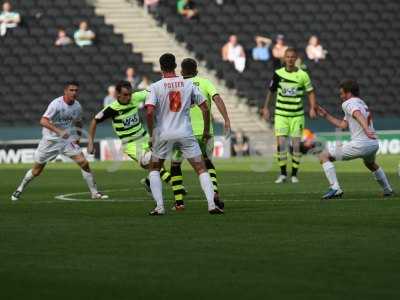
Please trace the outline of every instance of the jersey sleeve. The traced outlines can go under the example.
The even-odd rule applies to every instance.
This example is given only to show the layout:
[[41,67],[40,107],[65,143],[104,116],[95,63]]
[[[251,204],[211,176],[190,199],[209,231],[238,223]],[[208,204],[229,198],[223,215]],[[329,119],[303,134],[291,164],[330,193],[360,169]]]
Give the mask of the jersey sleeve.
[[274,73],[273,78],[271,80],[269,85],[269,89],[271,92],[275,92],[277,91],[280,79],[279,75],[275,72]]
[[57,105],[56,101],[54,101],[50,103],[42,117],[44,117],[50,119],[51,119],[56,115],[57,111]]
[[149,93],[149,91],[145,90],[142,91],[134,92],[131,100],[134,104],[138,106],[146,101],[147,96]]
[[208,95],[209,95],[212,100],[214,96],[218,95],[218,93],[215,87],[211,82],[207,80],[205,83],[206,83],[205,87]]
[[100,123],[107,119],[115,116],[118,115],[118,111],[115,110],[110,107],[112,106],[108,106],[106,107],[98,113],[96,114],[95,119],[98,123]]
[[145,101],[145,106],[156,106],[158,103],[157,94],[156,96],[155,88],[152,84],[150,87],[150,91],[149,92],[146,100]]
[[311,82],[311,80],[307,72],[304,72],[304,79],[303,84],[306,92],[310,92],[314,90],[314,88]]
[[198,87],[193,84],[192,85],[191,102],[192,103],[197,105],[201,105],[206,99],[205,98],[200,91]]

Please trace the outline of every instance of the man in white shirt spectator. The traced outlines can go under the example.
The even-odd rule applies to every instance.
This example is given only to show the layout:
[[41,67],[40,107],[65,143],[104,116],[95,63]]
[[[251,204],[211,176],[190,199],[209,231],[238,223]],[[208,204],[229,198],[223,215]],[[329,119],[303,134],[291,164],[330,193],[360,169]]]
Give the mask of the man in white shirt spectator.
[[4,2],[2,8],[3,9],[1,14],[0,15],[0,36],[5,36],[7,29],[16,28],[21,21],[20,14],[16,12],[11,11],[12,7],[10,2]]
[[326,58],[327,51],[322,47],[317,36],[314,35],[310,37],[308,44],[306,48],[306,52],[308,59],[317,62]]
[[79,26],[79,30],[77,30],[74,34],[75,43],[80,47],[89,46],[93,45],[93,42],[95,38],[95,34],[92,30],[88,29],[88,25],[86,21],[82,21]]
[[236,35],[231,35],[228,42],[222,47],[222,58],[224,61],[228,61],[234,63],[235,68],[238,72],[242,73],[243,72],[245,68],[246,58],[245,53],[242,46],[238,43]]
[[103,107],[105,107],[107,106],[116,100],[116,87],[114,85],[110,85],[108,88],[108,94],[103,100]]

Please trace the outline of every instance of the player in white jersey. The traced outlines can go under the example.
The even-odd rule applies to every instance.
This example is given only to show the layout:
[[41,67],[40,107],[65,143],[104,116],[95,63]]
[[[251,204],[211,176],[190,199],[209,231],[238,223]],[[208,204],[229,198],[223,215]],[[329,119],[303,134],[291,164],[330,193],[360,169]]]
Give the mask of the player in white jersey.
[[319,156],[323,169],[330,184],[330,188],[327,193],[323,195],[322,199],[329,199],[343,196],[343,192],[337,179],[335,168],[332,161],[337,160],[349,160],[362,158],[365,165],[373,174],[375,178],[383,189],[383,196],[391,196],[393,191],[383,170],[375,161],[376,154],[379,148],[379,144],[374,130],[370,111],[364,101],[359,98],[359,87],[357,82],[353,80],[346,80],[340,83],[340,96],[342,103],[342,109],[345,114],[344,119],[338,119],[334,117],[321,107],[318,108],[318,114],[337,127],[343,129],[349,128],[351,136],[351,141],[342,146],[338,146],[335,150],[324,150]]
[[[45,167],[46,163],[54,159],[60,154],[70,157],[73,160],[81,167],[82,174],[90,190],[92,199],[105,199],[109,197],[97,191],[96,184],[88,162],[83,154],[79,144],[81,133],[82,124],[81,120],[82,110],[81,106],[76,99],[79,87],[78,82],[67,82],[64,88],[64,95],[53,100],[47,108],[40,121],[40,125],[43,127],[42,132],[42,137],[34,156],[35,162],[32,168],[25,175],[22,181],[15,191],[11,196],[11,200],[15,201],[19,199],[24,189],[35,177],[39,176]],[[76,134],[74,135],[74,128],[76,128]]]
[[152,195],[156,203],[155,209],[150,212],[150,215],[163,215],[165,212],[162,190],[162,185],[159,172],[165,160],[172,155],[173,149],[178,149],[189,162],[199,176],[200,183],[207,200],[209,213],[214,214],[220,214],[224,211],[218,206],[218,202],[214,201],[214,193],[212,181],[202,158],[202,154],[197,141],[193,134],[190,118],[190,109],[191,105],[198,105],[203,112],[204,127],[203,138],[206,142],[210,137],[210,113],[204,97],[196,86],[188,79],[176,75],[175,70],[177,65],[173,54],[167,53],[160,57],[160,62],[163,78],[150,86],[150,93],[146,101],[146,116],[149,133],[152,139],[152,156],[150,164],[150,172],[149,176]]

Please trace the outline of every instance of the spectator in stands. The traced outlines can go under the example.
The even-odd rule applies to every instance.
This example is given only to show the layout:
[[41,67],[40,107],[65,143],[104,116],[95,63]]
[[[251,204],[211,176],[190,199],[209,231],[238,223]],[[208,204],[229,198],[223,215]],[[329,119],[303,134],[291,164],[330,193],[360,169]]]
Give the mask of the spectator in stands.
[[10,2],[7,1],[3,3],[2,7],[2,11],[0,15],[0,36],[5,36],[8,28],[9,29],[16,28],[19,24],[21,22],[21,18],[19,13],[12,11],[12,7]]
[[177,3],[177,9],[178,13],[185,17],[185,18],[190,20],[194,19],[198,19],[198,17],[199,17],[196,3],[192,0],[178,0]]
[[282,65],[285,52],[288,47],[285,42],[284,37],[282,34],[278,34],[276,38],[275,44],[272,50],[273,59],[274,63],[274,68],[280,68]]
[[235,68],[239,73],[243,72],[245,68],[246,58],[244,50],[242,46],[238,43],[236,35],[231,35],[228,42],[222,47],[222,58],[224,61],[228,61],[234,63]]
[[134,67],[128,67],[126,70],[126,76],[125,80],[129,82],[130,82],[131,85],[133,90],[135,90],[137,89],[139,84],[141,81],[141,80],[140,76],[136,74],[136,71]]
[[231,141],[231,145],[232,156],[250,156],[249,138],[246,136],[242,130],[236,132]]
[[270,45],[272,44],[272,40],[268,38],[260,36],[256,36],[255,39],[256,45],[257,46],[252,49],[252,56],[254,60],[263,61],[268,61],[270,58]]
[[57,38],[55,42],[55,46],[66,46],[72,44],[72,42],[73,42],[71,38],[67,36],[66,31],[63,29],[59,29]]
[[94,45],[93,44],[95,38],[95,34],[92,30],[88,29],[88,23],[85,21],[81,21],[83,22],[80,22],[79,28],[74,34],[75,43],[81,47]]
[[151,82],[149,78],[147,78],[149,77],[145,75],[142,77],[142,81],[138,84],[137,89],[140,90],[144,90],[148,88],[151,84]]
[[317,62],[326,58],[327,51],[322,47],[317,36],[313,35],[314,36],[311,36],[308,42],[308,44],[306,48],[306,52],[308,59],[312,61]]
[[103,100],[103,106],[105,107],[107,106],[116,100],[116,90],[114,85],[110,85],[108,88],[108,94]]
[[145,0],[144,3],[145,9],[146,7],[147,12],[157,14],[158,12],[158,8],[159,0]]

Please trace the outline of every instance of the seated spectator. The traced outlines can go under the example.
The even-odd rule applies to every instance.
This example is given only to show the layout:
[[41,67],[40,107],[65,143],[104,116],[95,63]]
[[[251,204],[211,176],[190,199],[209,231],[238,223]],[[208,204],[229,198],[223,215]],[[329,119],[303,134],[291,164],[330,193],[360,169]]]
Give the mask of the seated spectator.
[[0,36],[5,36],[7,31],[7,29],[16,28],[21,21],[21,18],[19,13],[15,12],[12,11],[12,7],[10,2],[4,2],[2,6],[2,11],[0,15]]
[[198,12],[196,3],[192,0],[178,0],[177,3],[177,9],[178,13],[185,17],[187,19],[197,19],[198,17]]
[[103,100],[103,106],[105,107],[107,106],[116,100],[116,90],[114,85],[110,85],[108,88],[108,94]]
[[282,66],[284,56],[285,52],[288,47],[285,42],[284,37],[283,35],[279,34],[276,38],[275,44],[272,50],[272,55],[274,59],[274,68],[278,68]]
[[145,9],[146,7],[147,12],[152,13],[157,13],[158,9],[159,0],[145,0],[144,3]]
[[125,80],[129,82],[130,82],[131,85],[133,90],[135,90],[137,89],[139,84],[141,81],[141,80],[140,76],[136,74],[136,71],[134,67],[128,67],[126,70],[126,76]]
[[235,68],[239,73],[243,72],[245,68],[246,58],[245,53],[242,46],[237,42],[237,36],[235,35],[231,35],[228,42],[223,46],[221,50],[222,54],[222,58],[224,61],[228,61],[234,63]]
[[55,46],[65,46],[69,45],[73,42],[71,38],[67,36],[67,35],[64,29],[59,29],[58,32],[57,40],[55,42]]
[[80,47],[89,46],[93,45],[93,42],[95,38],[95,34],[92,30],[88,29],[88,23],[85,21],[81,21],[83,22],[80,22],[79,28],[74,34],[75,43]]
[[270,46],[272,43],[271,39],[264,37],[260,36],[256,36],[255,39],[256,45],[257,46],[252,49],[252,54],[253,60],[264,61],[268,61],[270,58]]
[[144,90],[148,88],[150,86],[151,82],[149,78],[147,78],[149,77],[145,75],[142,77],[142,81],[138,84],[137,89],[140,90]]
[[232,156],[248,156],[250,155],[249,138],[245,135],[243,131],[237,131],[233,137],[232,136],[231,144]]
[[322,44],[321,46],[318,37],[314,35],[310,37],[308,44],[306,48],[306,52],[308,59],[317,62],[326,58],[327,51],[323,49]]

